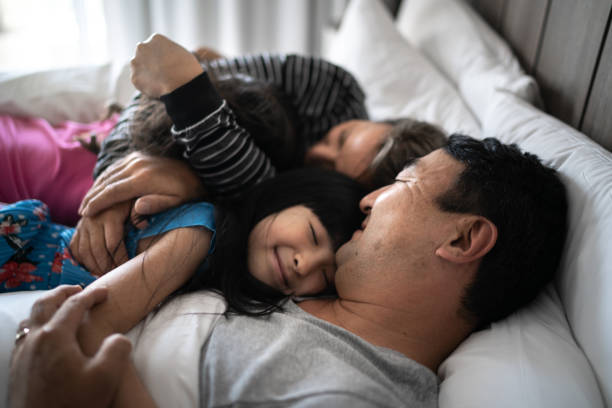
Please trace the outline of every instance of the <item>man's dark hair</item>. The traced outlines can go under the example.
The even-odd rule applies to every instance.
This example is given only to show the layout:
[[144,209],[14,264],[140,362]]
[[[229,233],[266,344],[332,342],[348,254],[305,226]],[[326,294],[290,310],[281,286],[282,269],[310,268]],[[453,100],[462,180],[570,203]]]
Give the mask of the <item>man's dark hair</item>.
[[407,118],[388,120],[381,122],[392,126],[385,140],[381,145],[379,151],[366,171],[362,181],[368,187],[373,190],[392,183],[396,176],[404,167],[415,159],[423,156],[443,146],[447,140],[444,130],[430,123]]
[[477,328],[481,328],[491,322],[503,318],[533,300],[539,292],[553,277],[558,269],[567,232],[567,215],[568,207],[565,188],[554,169],[544,166],[535,155],[520,151],[516,145],[506,145],[493,138],[488,138],[481,141],[462,135],[452,135],[443,149],[455,159],[461,162],[465,167],[453,186],[436,200],[441,209],[448,212],[477,214],[485,217],[494,223],[498,230],[497,242],[489,253],[484,256],[472,283],[466,288],[462,302],[463,309],[477,323]]

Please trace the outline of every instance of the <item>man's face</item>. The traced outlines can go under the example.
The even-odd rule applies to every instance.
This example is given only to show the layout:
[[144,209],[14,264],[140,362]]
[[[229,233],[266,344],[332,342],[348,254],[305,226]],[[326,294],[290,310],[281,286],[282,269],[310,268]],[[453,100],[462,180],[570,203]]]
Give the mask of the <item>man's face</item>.
[[427,267],[431,261],[435,261],[435,250],[446,238],[455,226],[453,219],[454,215],[440,210],[435,199],[448,190],[463,169],[463,165],[443,151],[439,149],[416,161],[398,174],[395,183],[377,190],[364,197],[359,204],[366,217],[362,225],[363,229],[355,232],[351,240],[337,251],[336,260],[338,266],[336,281],[339,294],[346,283],[358,290],[355,286],[368,281],[368,290],[391,290],[395,286],[414,283],[416,279],[425,278]]
[[335,126],[328,132],[322,140],[314,145],[306,152],[304,163],[334,169],[351,177],[357,179],[364,173],[380,149],[380,147],[392,125],[362,120],[351,120]]

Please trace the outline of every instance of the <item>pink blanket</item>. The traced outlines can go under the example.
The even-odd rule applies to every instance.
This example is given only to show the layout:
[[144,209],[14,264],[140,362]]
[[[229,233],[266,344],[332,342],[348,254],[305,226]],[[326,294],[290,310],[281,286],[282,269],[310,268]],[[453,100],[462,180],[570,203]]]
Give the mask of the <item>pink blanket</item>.
[[32,198],[41,200],[49,206],[51,218],[56,222],[68,225],[74,225],[78,219],[77,209],[83,197],[92,184],[92,173],[96,158],[95,154],[82,147],[74,138],[83,133],[96,133],[99,141],[108,134],[117,121],[117,114],[106,120],[85,124],[68,121],[54,127],[42,119],[0,115],[0,202],[11,203],[20,200]]

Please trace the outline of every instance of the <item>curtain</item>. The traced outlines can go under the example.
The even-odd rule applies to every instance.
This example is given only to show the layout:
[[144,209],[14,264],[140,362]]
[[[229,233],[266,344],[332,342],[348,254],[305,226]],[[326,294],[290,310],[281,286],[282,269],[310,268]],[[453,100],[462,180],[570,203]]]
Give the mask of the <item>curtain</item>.
[[190,50],[200,46],[208,46],[227,56],[258,52],[293,52],[320,56],[325,45],[324,41],[326,29],[337,24],[348,0],[178,0],[174,1],[156,0],[104,0],[104,10],[106,19],[109,55],[113,61],[122,62],[129,60],[133,54],[136,43],[144,40],[153,33],[157,32],[165,35]]

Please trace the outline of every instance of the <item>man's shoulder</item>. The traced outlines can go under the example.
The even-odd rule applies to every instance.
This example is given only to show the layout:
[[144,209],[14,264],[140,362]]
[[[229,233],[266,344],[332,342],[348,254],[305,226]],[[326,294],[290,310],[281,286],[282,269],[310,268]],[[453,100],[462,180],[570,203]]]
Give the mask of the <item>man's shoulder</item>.
[[[284,313],[274,313],[267,318],[235,317],[219,320],[209,341],[202,351],[202,371],[209,378],[217,378],[217,385],[229,394],[244,393],[244,397],[263,392],[283,398],[299,395],[327,399],[336,397],[342,400],[362,399],[376,405],[402,406],[405,401],[419,401],[427,406],[429,402],[437,400],[437,378],[431,371],[395,351],[371,345],[344,329],[311,316],[294,305],[290,305]],[[247,387],[235,389],[235,378],[242,378]],[[215,392],[211,389],[205,392]]]

